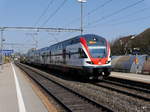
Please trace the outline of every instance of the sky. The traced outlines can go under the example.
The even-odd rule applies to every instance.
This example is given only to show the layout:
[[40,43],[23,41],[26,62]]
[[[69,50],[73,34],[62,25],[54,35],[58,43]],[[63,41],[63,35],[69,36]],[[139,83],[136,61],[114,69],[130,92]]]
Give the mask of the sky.
[[[119,37],[134,34],[138,34],[145,30],[145,29],[150,28],[150,0],[87,0],[87,2],[83,4],[83,18],[84,34],[90,33],[99,35],[106,38],[108,40],[112,40]],[[0,0],[0,27],[12,26],[21,27],[19,26],[26,27],[47,27],[52,28],[80,28],[80,8],[81,4],[76,0]],[[75,36],[80,35],[80,32],[51,32],[39,31],[41,32],[26,30],[5,30],[4,33],[5,42],[4,47],[6,49],[13,49],[16,51],[25,52],[29,49],[35,47],[36,42],[39,48],[46,47],[58,42],[71,38]]]

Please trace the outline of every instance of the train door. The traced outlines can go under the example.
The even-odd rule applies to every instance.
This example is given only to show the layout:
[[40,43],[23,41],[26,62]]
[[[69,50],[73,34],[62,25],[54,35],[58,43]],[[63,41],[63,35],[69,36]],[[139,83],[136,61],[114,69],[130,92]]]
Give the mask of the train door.
[[46,64],[46,56],[45,51],[42,55],[43,63],[44,64]]
[[66,49],[63,49],[63,64],[66,64]]
[[49,53],[49,62],[51,65],[51,50]]

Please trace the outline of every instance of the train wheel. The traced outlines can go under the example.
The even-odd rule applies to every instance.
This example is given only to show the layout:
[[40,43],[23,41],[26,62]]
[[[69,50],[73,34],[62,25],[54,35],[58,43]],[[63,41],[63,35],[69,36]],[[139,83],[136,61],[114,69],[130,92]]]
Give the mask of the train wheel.
[[98,80],[103,80],[104,78],[104,76],[100,75],[99,77],[98,75]]
[[104,71],[104,78],[107,78],[110,74],[110,72],[108,71]]

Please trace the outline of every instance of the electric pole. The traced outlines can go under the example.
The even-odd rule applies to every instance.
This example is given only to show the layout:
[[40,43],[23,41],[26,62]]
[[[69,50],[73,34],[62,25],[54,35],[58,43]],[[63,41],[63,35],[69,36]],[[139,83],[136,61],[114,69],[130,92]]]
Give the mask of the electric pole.
[[80,1],[81,7],[81,19],[80,23],[81,27],[81,36],[83,33],[83,3],[86,3],[88,1],[84,0],[78,0],[79,3]]

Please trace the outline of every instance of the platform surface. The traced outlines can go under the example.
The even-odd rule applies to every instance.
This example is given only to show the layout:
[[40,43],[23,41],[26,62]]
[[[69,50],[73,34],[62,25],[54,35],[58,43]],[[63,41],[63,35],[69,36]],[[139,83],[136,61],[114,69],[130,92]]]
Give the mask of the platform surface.
[[45,106],[40,99],[33,90],[29,82],[30,81],[27,81],[23,74],[18,67],[11,63],[12,64],[7,64],[3,65],[3,69],[1,70],[0,71],[0,112],[48,112]]
[[136,74],[132,73],[128,73],[116,72],[112,72],[110,76],[119,78],[123,78],[124,79],[136,81],[145,83],[150,84],[150,75]]

